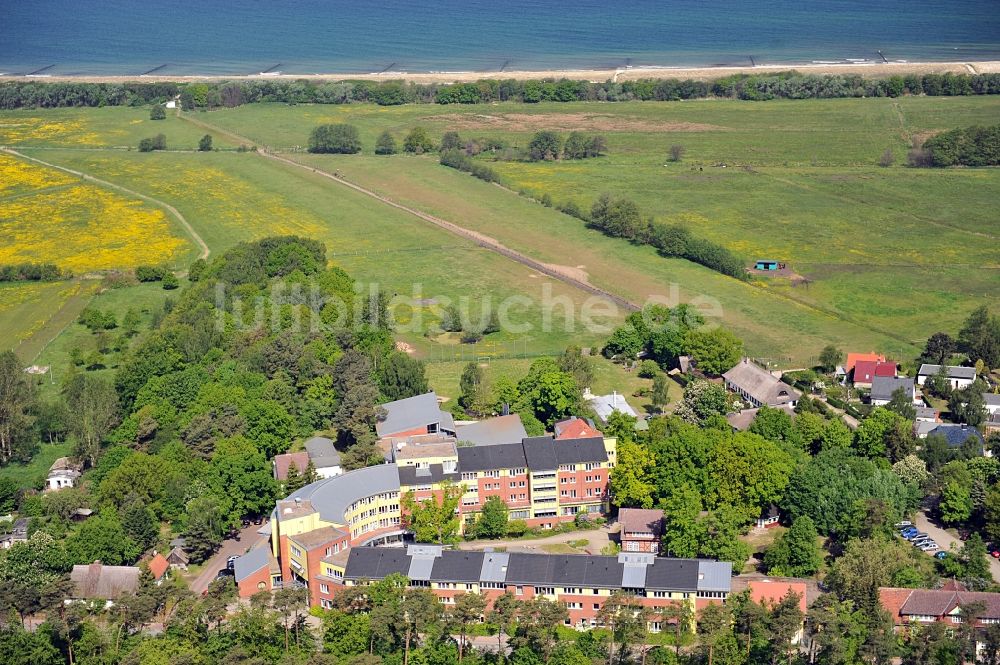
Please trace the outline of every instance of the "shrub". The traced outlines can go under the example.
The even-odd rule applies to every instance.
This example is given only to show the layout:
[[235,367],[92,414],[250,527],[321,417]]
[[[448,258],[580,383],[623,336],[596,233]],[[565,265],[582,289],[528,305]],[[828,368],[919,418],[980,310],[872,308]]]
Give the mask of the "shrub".
[[427,132],[423,127],[418,126],[411,129],[404,140],[404,151],[408,153],[417,154],[422,154],[426,152],[430,152],[434,150],[434,144]]
[[162,120],[166,118],[166,110],[164,106],[160,104],[157,104],[152,107],[150,111],[150,120]]
[[198,149],[200,151],[211,151],[213,148],[213,140],[211,135],[206,134],[200,139]]
[[532,161],[549,160],[554,160],[559,159],[562,154],[563,146],[561,137],[555,132],[547,130],[543,130],[536,133],[529,144],[528,151],[528,156]]
[[509,520],[507,527],[507,534],[509,537],[516,538],[523,536],[528,530],[527,521],[518,519],[520,520]]
[[642,378],[653,378],[659,373],[660,369],[656,362],[652,360],[643,360],[640,364],[638,371],[638,376]]
[[163,280],[167,273],[166,269],[159,267],[142,265],[144,266],[138,266],[135,270],[136,279],[140,282],[151,282]]
[[162,286],[164,290],[172,290],[177,289],[180,285],[178,278],[171,272],[167,272],[164,276],[162,280]]
[[152,138],[144,138],[139,141],[138,148],[139,152],[152,152],[154,149],[154,143]]
[[398,150],[395,139],[387,129],[378,138],[375,145],[375,155],[389,155],[396,154]]

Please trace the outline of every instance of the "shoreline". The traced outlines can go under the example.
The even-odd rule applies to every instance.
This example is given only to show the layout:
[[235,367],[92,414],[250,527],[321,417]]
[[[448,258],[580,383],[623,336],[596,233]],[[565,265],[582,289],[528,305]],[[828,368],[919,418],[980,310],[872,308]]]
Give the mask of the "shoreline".
[[253,80],[307,80],[325,82],[352,81],[401,81],[429,84],[466,83],[490,79],[497,80],[512,79],[516,80],[565,79],[595,82],[612,81],[632,81],[642,79],[686,79],[705,80],[716,79],[735,74],[770,74],[795,70],[802,73],[819,75],[862,74],[877,78],[895,75],[920,74],[975,74],[1000,73],[1000,61],[969,61],[959,62],[819,63],[743,66],[672,67],[649,67],[590,69],[520,70],[489,72],[460,71],[416,72],[286,74],[282,73],[189,75],[37,75],[33,76],[0,74],[0,83],[17,81],[91,83],[127,83],[195,82]]

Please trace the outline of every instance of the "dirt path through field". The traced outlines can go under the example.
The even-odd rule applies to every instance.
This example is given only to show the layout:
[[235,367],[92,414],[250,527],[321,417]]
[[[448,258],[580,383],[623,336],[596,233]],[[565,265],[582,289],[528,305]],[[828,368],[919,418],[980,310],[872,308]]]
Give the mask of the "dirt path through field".
[[[579,268],[547,264],[507,247],[495,239],[491,237],[399,203],[374,191],[347,180],[338,174],[318,169],[266,150],[258,150],[257,155],[322,176],[395,208],[410,214],[449,232],[467,239],[484,248],[504,256],[541,273],[589,293],[607,298],[629,311],[638,311],[639,306],[622,297],[590,284],[586,279],[586,275]],[[188,114],[179,114],[180,117],[206,129],[225,135],[241,143],[252,144],[253,142],[234,133],[219,128],[192,117]]]
[[9,148],[0,148],[0,151],[47,167],[56,169],[79,177],[84,180],[134,196],[167,210],[180,224],[200,249],[199,259],[207,259],[210,253],[209,247],[182,214],[174,207],[167,203],[136,191],[95,177],[86,173],[41,160],[21,153]]

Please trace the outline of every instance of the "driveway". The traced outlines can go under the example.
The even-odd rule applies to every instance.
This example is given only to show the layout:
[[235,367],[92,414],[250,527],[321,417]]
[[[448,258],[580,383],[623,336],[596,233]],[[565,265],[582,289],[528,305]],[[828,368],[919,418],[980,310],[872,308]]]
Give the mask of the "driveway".
[[[947,530],[928,515],[925,509],[917,513],[914,518],[914,525],[934,539],[943,551],[949,551],[953,545],[956,550],[962,546],[962,541],[953,533]],[[990,568],[994,581],[1000,581],[1000,560],[989,557]]]
[[240,531],[239,540],[233,539],[227,539],[223,541],[218,551],[204,564],[204,568],[198,576],[189,582],[190,589],[198,595],[205,591],[221,569],[226,567],[228,557],[234,555],[241,555],[254,545],[266,539],[266,536],[255,533],[264,526],[252,524]]

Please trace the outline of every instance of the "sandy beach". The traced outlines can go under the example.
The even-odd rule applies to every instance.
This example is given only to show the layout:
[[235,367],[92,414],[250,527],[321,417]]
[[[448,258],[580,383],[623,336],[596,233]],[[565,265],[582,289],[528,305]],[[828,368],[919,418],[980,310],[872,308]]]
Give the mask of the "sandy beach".
[[977,62],[909,62],[779,65],[766,65],[736,67],[660,68],[651,67],[607,69],[487,72],[462,71],[454,72],[406,72],[392,71],[380,73],[345,74],[341,73],[229,75],[196,76],[160,75],[138,76],[73,76],[45,75],[32,77],[0,75],[0,81],[76,82],[101,83],[148,82],[179,82],[237,80],[304,80],[325,81],[364,80],[377,81],[402,80],[417,83],[446,84],[491,79],[507,79],[526,80],[550,78],[563,78],[596,82],[611,80],[621,81],[654,78],[667,78],[709,80],[740,73],[749,74],[763,74],[793,70],[810,74],[859,74],[870,77],[883,77],[893,75],[943,73],[969,74],[1000,73],[1000,61],[981,61]]

